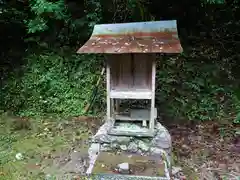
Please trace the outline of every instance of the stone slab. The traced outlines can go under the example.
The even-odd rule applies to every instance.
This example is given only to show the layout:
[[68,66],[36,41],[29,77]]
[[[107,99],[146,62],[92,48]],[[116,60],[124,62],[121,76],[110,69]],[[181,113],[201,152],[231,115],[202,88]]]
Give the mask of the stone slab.
[[124,122],[116,122],[116,120],[113,127],[109,129],[108,133],[109,135],[122,136],[140,137],[153,137],[155,135],[155,131],[152,132],[149,128],[145,127],[142,127],[142,123]]
[[117,170],[119,169],[119,165],[123,164],[127,164],[129,169],[129,170],[125,175],[146,176],[166,177],[165,176],[165,164],[159,156],[143,156],[133,153],[119,152],[121,153],[107,152],[100,152],[95,163],[92,173],[95,174],[122,174]]

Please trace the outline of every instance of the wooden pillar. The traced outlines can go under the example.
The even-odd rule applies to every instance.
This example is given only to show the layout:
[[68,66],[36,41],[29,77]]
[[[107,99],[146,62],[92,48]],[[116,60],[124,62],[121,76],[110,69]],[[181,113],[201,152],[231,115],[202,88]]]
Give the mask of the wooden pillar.
[[155,84],[156,68],[156,61],[155,56],[150,57],[152,58],[152,80],[151,78],[152,83],[151,81],[152,86],[151,89],[152,87],[151,91],[152,89],[151,96],[151,105],[150,120],[149,127],[151,132],[154,132],[155,120]]
[[111,118],[111,106],[110,91],[110,65],[108,60],[106,60],[106,67],[107,65],[106,69],[106,73],[107,79],[106,78],[107,93],[107,120],[110,120]]

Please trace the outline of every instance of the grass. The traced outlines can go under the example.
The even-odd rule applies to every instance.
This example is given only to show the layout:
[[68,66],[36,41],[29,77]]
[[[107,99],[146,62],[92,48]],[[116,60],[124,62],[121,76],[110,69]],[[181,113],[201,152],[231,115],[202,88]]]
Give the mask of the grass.
[[[51,177],[55,175],[67,172],[57,157],[70,157],[75,149],[78,152],[87,153],[88,145],[82,142],[87,141],[89,137],[99,126],[99,120],[97,119],[85,117],[81,117],[65,119],[54,118],[54,117],[46,119],[29,119],[28,121],[31,125],[31,129],[19,129],[19,122],[24,122],[21,118],[12,116],[8,114],[0,114],[0,180],[35,180],[46,179],[46,176],[51,175],[49,179],[57,179]],[[192,131],[195,126],[186,128],[186,126],[169,128],[170,132],[179,132],[175,134],[172,134],[174,150],[172,156],[172,166],[180,166],[188,179],[197,180],[199,175],[199,168],[203,164],[215,159],[213,157],[224,157],[228,155],[229,148],[233,134],[232,130],[235,127],[224,125],[224,134],[220,130],[215,133],[215,124],[210,122],[208,123],[199,123],[203,126],[198,126]],[[232,154],[229,158],[229,162],[233,162],[237,155]],[[24,159],[18,160],[16,159],[16,154],[21,153]],[[184,146],[189,140],[189,136],[192,144],[187,144],[188,148]],[[223,129],[222,125],[218,124],[218,128]],[[214,149],[208,149],[211,145]],[[77,158],[74,163],[79,161]],[[226,140],[221,141],[222,138]],[[189,153],[186,155],[185,151]],[[201,139],[195,139],[199,137]],[[212,157],[213,159],[208,159]],[[56,160],[58,164],[56,165]]]
[[[19,180],[44,179],[46,176],[46,169],[52,166],[55,156],[60,153],[66,152],[73,147],[79,151],[86,151],[87,146],[82,146],[78,141],[88,140],[89,132],[84,125],[83,122],[77,124],[65,123],[68,121],[49,119],[47,121],[39,120],[29,120],[31,123],[31,130],[21,129],[23,130],[14,130],[14,127],[20,119],[16,117],[3,114],[0,117],[0,180]],[[18,160],[15,157],[17,153],[21,153],[24,159]]]

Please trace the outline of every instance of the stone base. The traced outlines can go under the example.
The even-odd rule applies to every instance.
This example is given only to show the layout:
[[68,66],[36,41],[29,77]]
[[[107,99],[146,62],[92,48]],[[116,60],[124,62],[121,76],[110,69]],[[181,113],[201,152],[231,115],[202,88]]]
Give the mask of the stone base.
[[172,148],[171,137],[169,133],[166,128],[159,123],[156,124],[155,129],[154,137],[150,138],[146,137],[120,136],[110,135],[107,133],[112,126],[112,122],[111,121],[107,121],[101,126],[96,134],[92,138],[92,144],[89,150],[89,151],[94,152],[105,151],[109,152],[118,151],[122,151],[144,155],[158,155],[161,157],[165,157],[169,168],[171,167],[171,154]]
[[[113,152],[100,152],[92,170],[92,175],[101,175],[105,174],[114,176],[116,175],[120,175],[118,179],[127,179],[131,176],[135,177],[135,179],[149,179],[149,177],[154,177],[154,179],[169,179],[168,172],[166,166],[166,162],[162,161],[161,157],[157,156],[142,156],[135,153],[131,153],[121,152],[117,153]],[[102,177],[102,179],[108,179],[103,177]],[[116,177],[113,179],[117,179]],[[141,178],[138,177],[143,177]]]

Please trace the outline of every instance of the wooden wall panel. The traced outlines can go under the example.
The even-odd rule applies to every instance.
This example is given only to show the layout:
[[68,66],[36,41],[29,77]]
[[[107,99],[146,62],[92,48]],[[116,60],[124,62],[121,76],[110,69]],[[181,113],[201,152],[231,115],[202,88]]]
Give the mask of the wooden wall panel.
[[129,89],[127,88],[132,88],[133,82],[132,71],[132,67],[131,54],[126,54],[119,56],[117,61],[118,61],[119,68],[118,81],[118,88]]
[[111,82],[111,89],[119,90],[123,90],[132,89],[130,90],[139,89],[148,89],[150,90],[152,86],[152,66],[153,56],[149,54],[133,54],[135,55],[127,54],[116,55],[118,54],[109,56],[108,62],[110,66]]
[[151,68],[152,62],[150,58],[149,59],[149,54],[135,54],[134,57],[134,87],[141,89],[150,89],[151,87]]

